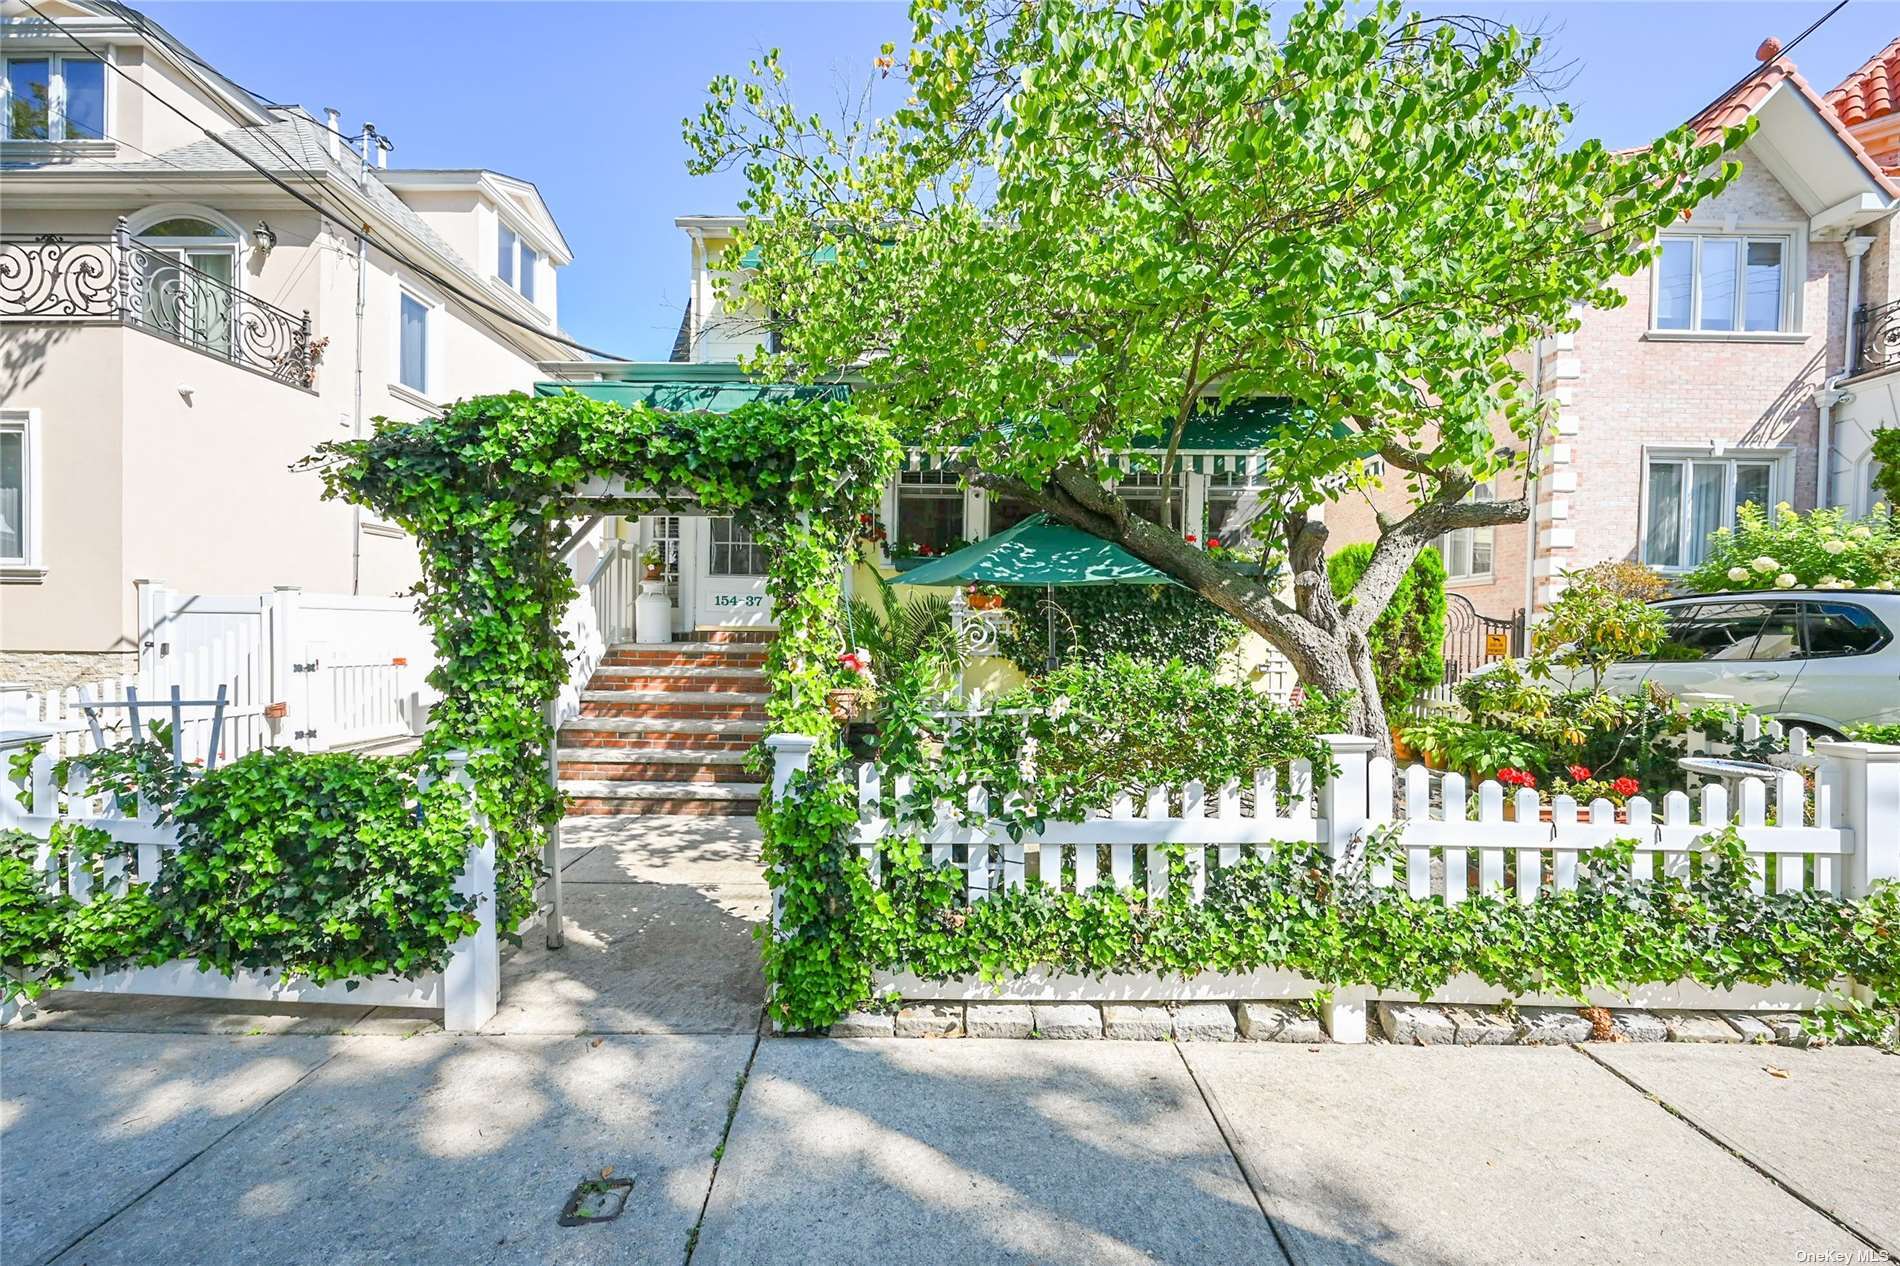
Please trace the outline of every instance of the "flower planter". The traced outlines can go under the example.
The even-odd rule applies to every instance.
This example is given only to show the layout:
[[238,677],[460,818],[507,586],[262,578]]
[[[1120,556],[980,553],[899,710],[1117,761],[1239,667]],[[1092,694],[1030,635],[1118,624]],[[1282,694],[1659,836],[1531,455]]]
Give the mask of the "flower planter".
[[1002,594],[988,594],[972,592],[967,596],[967,604],[969,609],[977,611],[1000,610],[1005,602]]
[[833,720],[841,724],[847,724],[854,720],[858,713],[860,697],[860,691],[853,689],[835,689],[827,692],[825,698],[827,708]]
[[1400,761],[1412,760],[1415,756],[1414,750],[1403,740],[1398,729],[1395,727],[1390,730],[1395,760]]

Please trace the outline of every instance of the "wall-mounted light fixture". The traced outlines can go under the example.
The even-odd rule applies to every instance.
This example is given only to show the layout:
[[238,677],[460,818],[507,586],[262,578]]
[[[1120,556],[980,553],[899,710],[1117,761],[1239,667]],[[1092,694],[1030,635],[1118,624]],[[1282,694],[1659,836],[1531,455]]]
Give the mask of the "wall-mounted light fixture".
[[265,220],[260,219],[252,233],[254,248],[267,256],[278,242],[277,234]]

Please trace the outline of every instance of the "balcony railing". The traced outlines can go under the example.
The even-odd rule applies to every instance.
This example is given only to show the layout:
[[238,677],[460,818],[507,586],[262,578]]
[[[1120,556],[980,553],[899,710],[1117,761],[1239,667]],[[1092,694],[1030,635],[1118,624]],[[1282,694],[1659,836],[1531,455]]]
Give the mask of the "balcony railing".
[[305,389],[314,388],[321,347],[313,347],[308,311],[298,316],[251,296],[225,280],[185,263],[178,252],[133,238],[122,220],[112,236],[57,234],[0,238],[0,321],[114,321],[171,339],[194,350]]
[[1870,372],[1900,365],[1900,299],[1881,305],[1863,305],[1856,311],[1855,332],[1857,352],[1854,368],[1856,373]]

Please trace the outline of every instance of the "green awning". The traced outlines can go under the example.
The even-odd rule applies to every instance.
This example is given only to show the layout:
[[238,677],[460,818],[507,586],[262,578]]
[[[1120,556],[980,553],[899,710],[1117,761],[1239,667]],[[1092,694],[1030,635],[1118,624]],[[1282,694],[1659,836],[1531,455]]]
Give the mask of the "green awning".
[[1174,584],[1171,578],[1144,563],[1119,546],[1074,528],[1049,521],[1038,513],[1003,532],[892,578],[896,584],[930,586],[955,586],[978,583],[1020,587],[1085,586],[1120,584]]
[[[849,388],[842,384],[807,385],[757,382],[746,378],[729,365],[711,366],[685,363],[665,366],[666,372],[653,372],[613,381],[585,382],[538,382],[533,390],[537,396],[557,396],[568,390],[591,398],[627,406],[639,404],[670,412],[702,412],[725,413],[752,402],[767,400],[848,398]],[[724,371],[717,373],[678,372],[709,368]]]
[[[828,245],[819,248],[811,254],[813,261],[822,264],[836,263],[838,256],[837,247]],[[747,269],[756,269],[762,261],[762,255],[759,247],[751,247],[740,257],[739,267]]]
[[[847,382],[809,385],[758,382],[748,377],[732,362],[643,362],[602,364],[601,373],[617,375],[610,380],[591,382],[539,382],[534,389],[536,395],[553,396],[569,390],[594,398],[626,405],[641,403],[664,410],[726,412],[751,401],[817,398],[848,398],[853,388]],[[1300,423],[1291,402],[1278,398],[1241,400],[1195,415],[1185,428],[1181,446],[1187,468],[1202,473],[1217,473],[1236,467],[1236,456],[1264,450],[1276,432]],[[1136,439],[1133,450],[1147,452],[1166,450],[1167,431],[1159,429]],[[917,464],[930,467],[942,460],[923,454]]]

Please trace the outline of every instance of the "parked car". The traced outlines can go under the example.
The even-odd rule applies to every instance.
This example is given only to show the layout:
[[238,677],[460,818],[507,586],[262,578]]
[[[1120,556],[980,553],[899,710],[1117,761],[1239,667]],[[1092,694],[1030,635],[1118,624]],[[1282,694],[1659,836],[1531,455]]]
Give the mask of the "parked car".
[[[1670,616],[1665,640],[1651,658],[1613,663],[1600,683],[1606,691],[1625,695],[1652,681],[1674,695],[1718,695],[1818,733],[1842,734],[1851,725],[1900,722],[1900,592],[1810,590],[1705,594],[1656,602]],[[1587,671],[1574,684],[1588,685]]]

